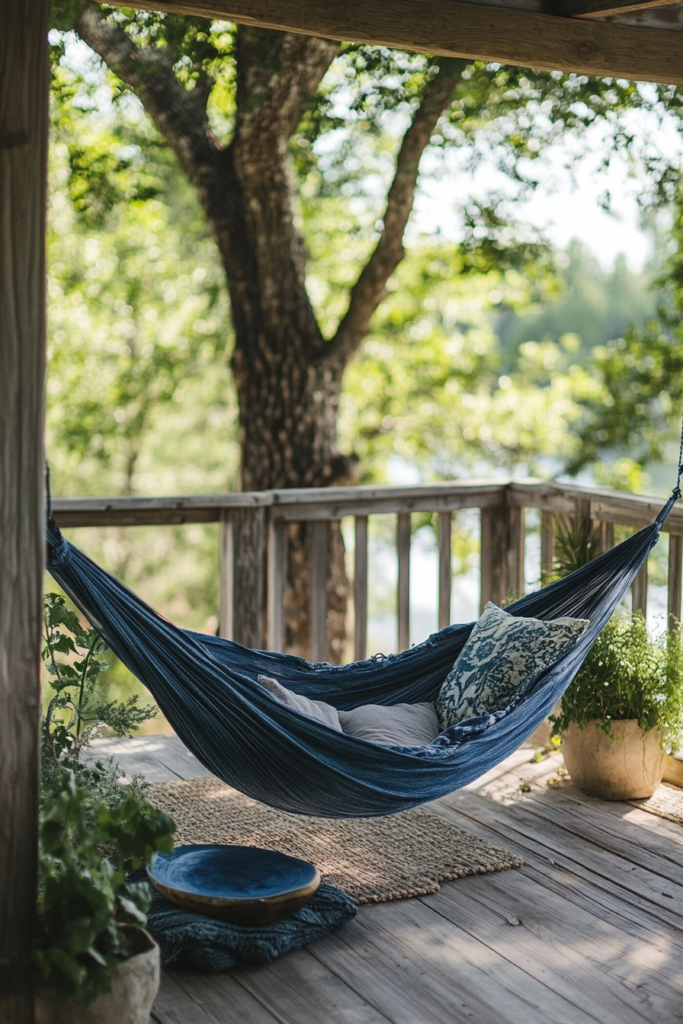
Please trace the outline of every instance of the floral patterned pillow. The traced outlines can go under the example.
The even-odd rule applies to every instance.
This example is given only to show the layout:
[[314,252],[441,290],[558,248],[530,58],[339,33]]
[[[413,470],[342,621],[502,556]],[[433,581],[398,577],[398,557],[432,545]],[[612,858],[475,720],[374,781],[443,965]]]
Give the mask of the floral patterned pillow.
[[565,617],[547,621],[513,616],[489,602],[445,680],[436,701],[439,724],[442,731],[465,719],[491,713],[508,707],[517,696],[526,692],[540,674],[574,646],[588,627],[589,620]]

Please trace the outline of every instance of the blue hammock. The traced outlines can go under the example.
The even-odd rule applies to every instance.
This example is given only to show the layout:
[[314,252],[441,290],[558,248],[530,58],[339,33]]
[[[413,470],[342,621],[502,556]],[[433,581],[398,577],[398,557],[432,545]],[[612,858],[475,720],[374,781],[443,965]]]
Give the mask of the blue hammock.
[[678,485],[655,522],[567,577],[508,606],[508,613],[545,619],[570,616],[590,619],[590,626],[577,645],[543,673],[528,694],[507,709],[459,723],[438,736],[432,744],[419,748],[385,747],[338,732],[274,699],[257,681],[258,674],[274,676],[293,691],[347,710],[370,703],[387,705],[435,700],[443,681],[473,628],[473,623],[450,626],[403,653],[342,666],[314,664],[296,656],[253,650],[223,639],[180,629],[157,614],[130,590],[63,538],[53,519],[48,522],[48,570],[132,673],[148,688],[185,746],[215,775],[247,795],[284,811],[337,818],[387,815],[433,800],[468,784],[508,756],[542,723],[572,680],[592,644],[627,591],[658,538],[662,525],[680,494]]

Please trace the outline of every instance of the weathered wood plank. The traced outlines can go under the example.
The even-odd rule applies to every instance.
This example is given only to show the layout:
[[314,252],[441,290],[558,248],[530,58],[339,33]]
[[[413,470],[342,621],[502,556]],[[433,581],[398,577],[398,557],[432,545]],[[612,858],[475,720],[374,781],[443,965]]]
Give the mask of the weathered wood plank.
[[283,652],[285,648],[285,598],[287,543],[286,523],[269,518],[268,559],[268,590],[267,594],[268,608],[268,633],[267,646],[269,650]]
[[[576,1024],[590,1024],[598,1018],[576,1013],[575,1005],[554,993],[549,985],[536,985],[519,965],[510,963],[507,957],[495,957],[486,945],[459,927],[457,921],[447,920],[438,894],[430,903],[414,900],[363,908],[355,922],[311,948],[311,952],[396,1024],[441,1024],[469,1020],[482,1024],[531,1024],[549,1019],[570,1020]],[[458,895],[468,888],[468,879],[455,884]]]
[[[592,518],[605,524],[619,523],[639,527],[650,525],[661,508],[663,500],[602,489],[533,481],[502,482],[493,484],[475,480],[413,486],[371,486],[306,489],[160,498],[105,497],[97,498],[55,498],[53,504],[55,516],[60,526],[153,525],[196,522],[219,521],[223,510],[272,506],[271,515],[290,521],[317,519],[339,519],[346,515],[448,511],[471,507],[493,508],[504,499],[512,506],[533,507],[553,514],[573,514],[577,498],[590,501]],[[664,531],[683,534],[683,507],[675,506],[663,527]]]
[[234,570],[233,637],[236,641],[248,647],[261,648],[264,644],[264,625],[265,611],[264,592],[267,568],[267,541],[266,537],[265,508],[256,506],[232,510],[233,530]]
[[409,514],[398,514],[397,519],[397,527],[396,542],[398,565],[397,603],[398,641],[398,651],[407,650],[410,645],[410,560],[411,538],[411,523]]
[[329,523],[325,520],[312,522],[311,531],[311,605],[310,611],[311,631],[311,660],[317,662],[325,659],[327,652],[328,573],[329,551]]
[[220,18],[240,23],[331,38],[430,53],[577,72],[583,74],[682,84],[681,43],[676,33],[545,15],[527,10],[462,3],[451,0],[397,0],[388,7],[379,0],[348,0],[343,6],[308,0],[134,0],[133,7]]
[[680,629],[681,624],[681,606],[683,575],[683,535],[671,533],[669,537],[668,580],[668,614],[667,619],[669,631]]
[[[660,951],[652,948],[644,954],[643,944],[568,901],[550,893],[536,881],[511,871],[506,879],[474,879],[466,886],[445,885],[439,894],[422,898],[424,902],[497,954],[513,962],[528,974],[530,989],[547,985],[568,1004],[564,1019],[586,1018],[606,1024],[643,1024],[654,1019],[668,1019],[679,1004],[679,994],[672,981],[655,975]],[[511,919],[520,923],[510,926]]]
[[471,815],[481,814],[481,820],[490,827],[496,819],[505,823],[510,834],[518,833],[534,841],[539,852],[546,848],[548,857],[558,864],[564,864],[577,872],[580,867],[589,869],[590,877],[603,883],[615,884],[625,901],[632,902],[642,910],[646,908],[655,917],[667,924],[682,927],[682,919],[679,907],[680,897],[664,896],[661,876],[635,863],[631,859],[627,870],[615,870],[615,863],[621,866],[621,855],[613,852],[604,845],[590,842],[572,829],[539,812],[532,801],[525,801],[516,806],[512,815],[498,803],[492,811],[483,799],[472,794],[457,805],[460,810],[467,808]]
[[112,757],[130,778],[137,774],[141,774],[150,781],[157,782],[174,781],[178,779],[189,779],[211,774],[201,763],[184,745],[176,735],[160,735],[129,738],[104,738],[94,740],[86,752],[86,760],[91,762]]
[[368,585],[368,516],[356,516],[355,521],[354,580],[354,657],[356,661],[364,660],[367,656]]
[[567,16],[586,19],[613,17],[663,6],[672,6],[678,0],[610,0],[570,0],[565,0],[562,4],[562,13]]
[[541,511],[541,521],[540,525],[541,535],[541,579],[543,585],[552,577],[554,570],[555,548],[555,517],[551,512],[545,511]]
[[45,341],[45,230],[48,112],[48,57],[46,41],[49,13],[47,0],[6,0],[0,7],[0,1019],[5,1024],[30,1024],[34,1018],[30,982],[37,879],[38,734],[40,710],[40,640],[44,547],[43,433]]
[[234,611],[234,556],[233,525],[229,511],[224,509],[221,513],[219,539],[219,635],[223,638],[233,640]]
[[507,590],[517,597],[523,596],[525,591],[525,516],[523,507],[506,505],[508,534],[507,557]]
[[[211,1012],[211,1007],[204,1007],[204,1000],[194,1000],[176,980],[166,972],[162,972],[160,987],[152,1009],[151,1020],[159,1024],[194,1024],[224,1024],[225,1016],[221,1012],[217,1015]],[[264,1017],[263,1024],[272,1024],[273,1017]]]
[[160,1024],[230,1024],[281,1024],[281,1018],[268,1011],[261,1001],[249,992],[230,974],[208,975],[204,973],[184,972],[163,972],[161,987],[153,1008],[153,1018]]
[[508,584],[507,577],[508,535],[506,514],[507,506],[502,502],[498,506],[481,510],[480,544],[480,613],[484,608],[487,602],[491,601],[499,605],[503,603],[507,595]]
[[282,1024],[311,1024],[352,1022],[356,1024],[386,1024],[390,1019],[361,997],[340,978],[334,974],[303,948],[264,968],[254,969],[236,969],[231,976]]
[[633,613],[640,612],[645,618],[647,614],[648,584],[648,560],[646,559],[637,574],[632,585],[632,609]]
[[438,517],[438,541],[439,563],[438,606],[438,623],[439,629],[443,629],[449,625],[451,621],[452,560],[452,512],[439,512]]
[[520,870],[534,870],[534,878],[541,871],[569,888],[569,877],[576,877],[574,898],[580,902],[586,899],[587,886],[597,907],[608,908],[619,917],[645,925],[658,934],[664,928],[669,937],[674,934],[683,957],[683,929],[681,916],[663,901],[655,903],[638,887],[638,872],[635,868],[626,874],[636,876],[623,885],[620,861],[601,849],[551,824],[540,824],[539,819],[526,813],[526,804],[512,808],[491,802],[475,794],[462,793],[456,799],[449,797],[430,807],[456,824],[500,843],[524,858],[525,866]]

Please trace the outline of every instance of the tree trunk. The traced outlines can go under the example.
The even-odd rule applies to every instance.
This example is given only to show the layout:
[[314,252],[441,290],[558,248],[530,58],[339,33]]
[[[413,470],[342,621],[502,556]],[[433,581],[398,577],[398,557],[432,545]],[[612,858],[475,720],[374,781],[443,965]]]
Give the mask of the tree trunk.
[[[337,449],[336,418],[344,369],[367,333],[373,313],[384,296],[386,283],[403,256],[402,240],[417,181],[420,158],[444,109],[450,102],[466,62],[442,59],[433,69],[401,145],[378,244],[351,291],[349,306],[334,339],[324,340],[305,287],[306,252],[295,222],[296,201],[289,143],[340,46],[330,40],[238,26],[235,45],[236,109],[233,137],[226,146],[217,141],[205,112],[212,81],[199,78],[192,90],[183,89],[173,69],[181,54],[166,47],[136,46],[131,36],[90,5],[75,22],[78,32],[140,98],[197,191],[226,271],[236,341],[232,363],[239,397],[242,487],[246,490],[326,486],[351,482],[356,459],[342,456]],[[286,636],[288,649],[308,654],[310,631],[309,531],[302,525],[289,529]],[[343,542],[337,526],[330,530],[328,608],[329,658],[341,658],[348,585],[344,568]],[[235,588],[261,587],[246,566]]]
[[45,319],[45,229],[48,103],[47,33],[49,6],[46,0],[5,0],[0,7],[0,1015],[3,1024],[33,1024],[33,1007],[29,976],[37,891],[38,742],[40,706],[40,642],[44,531],[43,442]]

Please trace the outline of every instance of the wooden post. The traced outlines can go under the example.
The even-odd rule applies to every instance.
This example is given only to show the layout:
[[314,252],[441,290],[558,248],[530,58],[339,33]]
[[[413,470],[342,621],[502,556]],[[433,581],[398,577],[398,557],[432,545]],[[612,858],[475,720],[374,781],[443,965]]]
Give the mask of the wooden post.
[[234,633],[234,558],[233,525],[229,510],[223,509],[221,513],[219,536],[219,570],[220,594],[219,636],[232,641]]
[[614,523],[611,522],[601,521],[599,525],[600,527],[600,550],[602,554],[614,547],[615,541]]
[[43,431],[45,334],[45,227],[48,108],[48,59],[46,38],[49,12],[47,0],[3,0],[0,11],[0,1020],[4,1024],[33,1024],[30,972],[37,886],[38,741],[40,708],[40,642],[44,549]]
[[481,509],[480,570],[480,612],[483,612],[486,603],[491,601],[500,606],[505,600],[508,588],[507,577],[507,551],[508,541],[507,518],[507,502],[496,506]]
[[368,516],[356,516],[355,522],[354,585],[354,657],[355,661],[364,660],[367,656],[367,625],[368,603]]
[[511,593],[518,597],[524,594],[524,559],[525,523],[524,508],[512,505],[504,498],[501,504],[481,510],[480,573],[480,612],[489,600],[499,605],[503,604]]
[[268,587],[267,646],[269,650],[280,652],[285,651],[285,620],[284,613],[287,543],[287,525],[284,521],[271,517],[269,521],[268,542]]
[[239,643],[252,648],[264,647],[264,597],[266,564],[265,509],[261,507],[234,509],[231,514],[233,535],[234,564],[233,637]]
[[648,561],[646,559],[635,577],[632,587],[632,613],[641,612],[644,618],[647,614],[648,580]]
[[554,572],[555,549],[555,520],[552,512],[541,511],[541,585],[546,586]]
[[675,534],[669,535],[668,584],[668,627],[671,632],[680,629],[681,621],[681,599],[683,568],[683,535]]
[[311,571],[311,609],[310,613],[311,631],[311,660],[316,662],[325,660],[327,650],[327,618],[328,602],[327,595],[328,573],[329,525],[328,520],[318,520],[311,523],[312,558]]
[[450,511],[438,513],[438,540],[439,562],[438,613],[438,623],[440,631],[450,624],[451,616],[452,557],[451,543],[452,525],[452,515]]
[[396,541],[398,560],[398,582],[397,605],[398,627],[398,646],[399,652],[408,649],[410,642],[410,566],[411,522],[409,513],[400,513],[397,517],[397,537]]
[[507,558],[508,567],[507,590],[516,598],[523,597],[525,589],[525,567],[524,563],[525,545],[525,511],[523,507],[507,505],[507,525],[508,535]]

